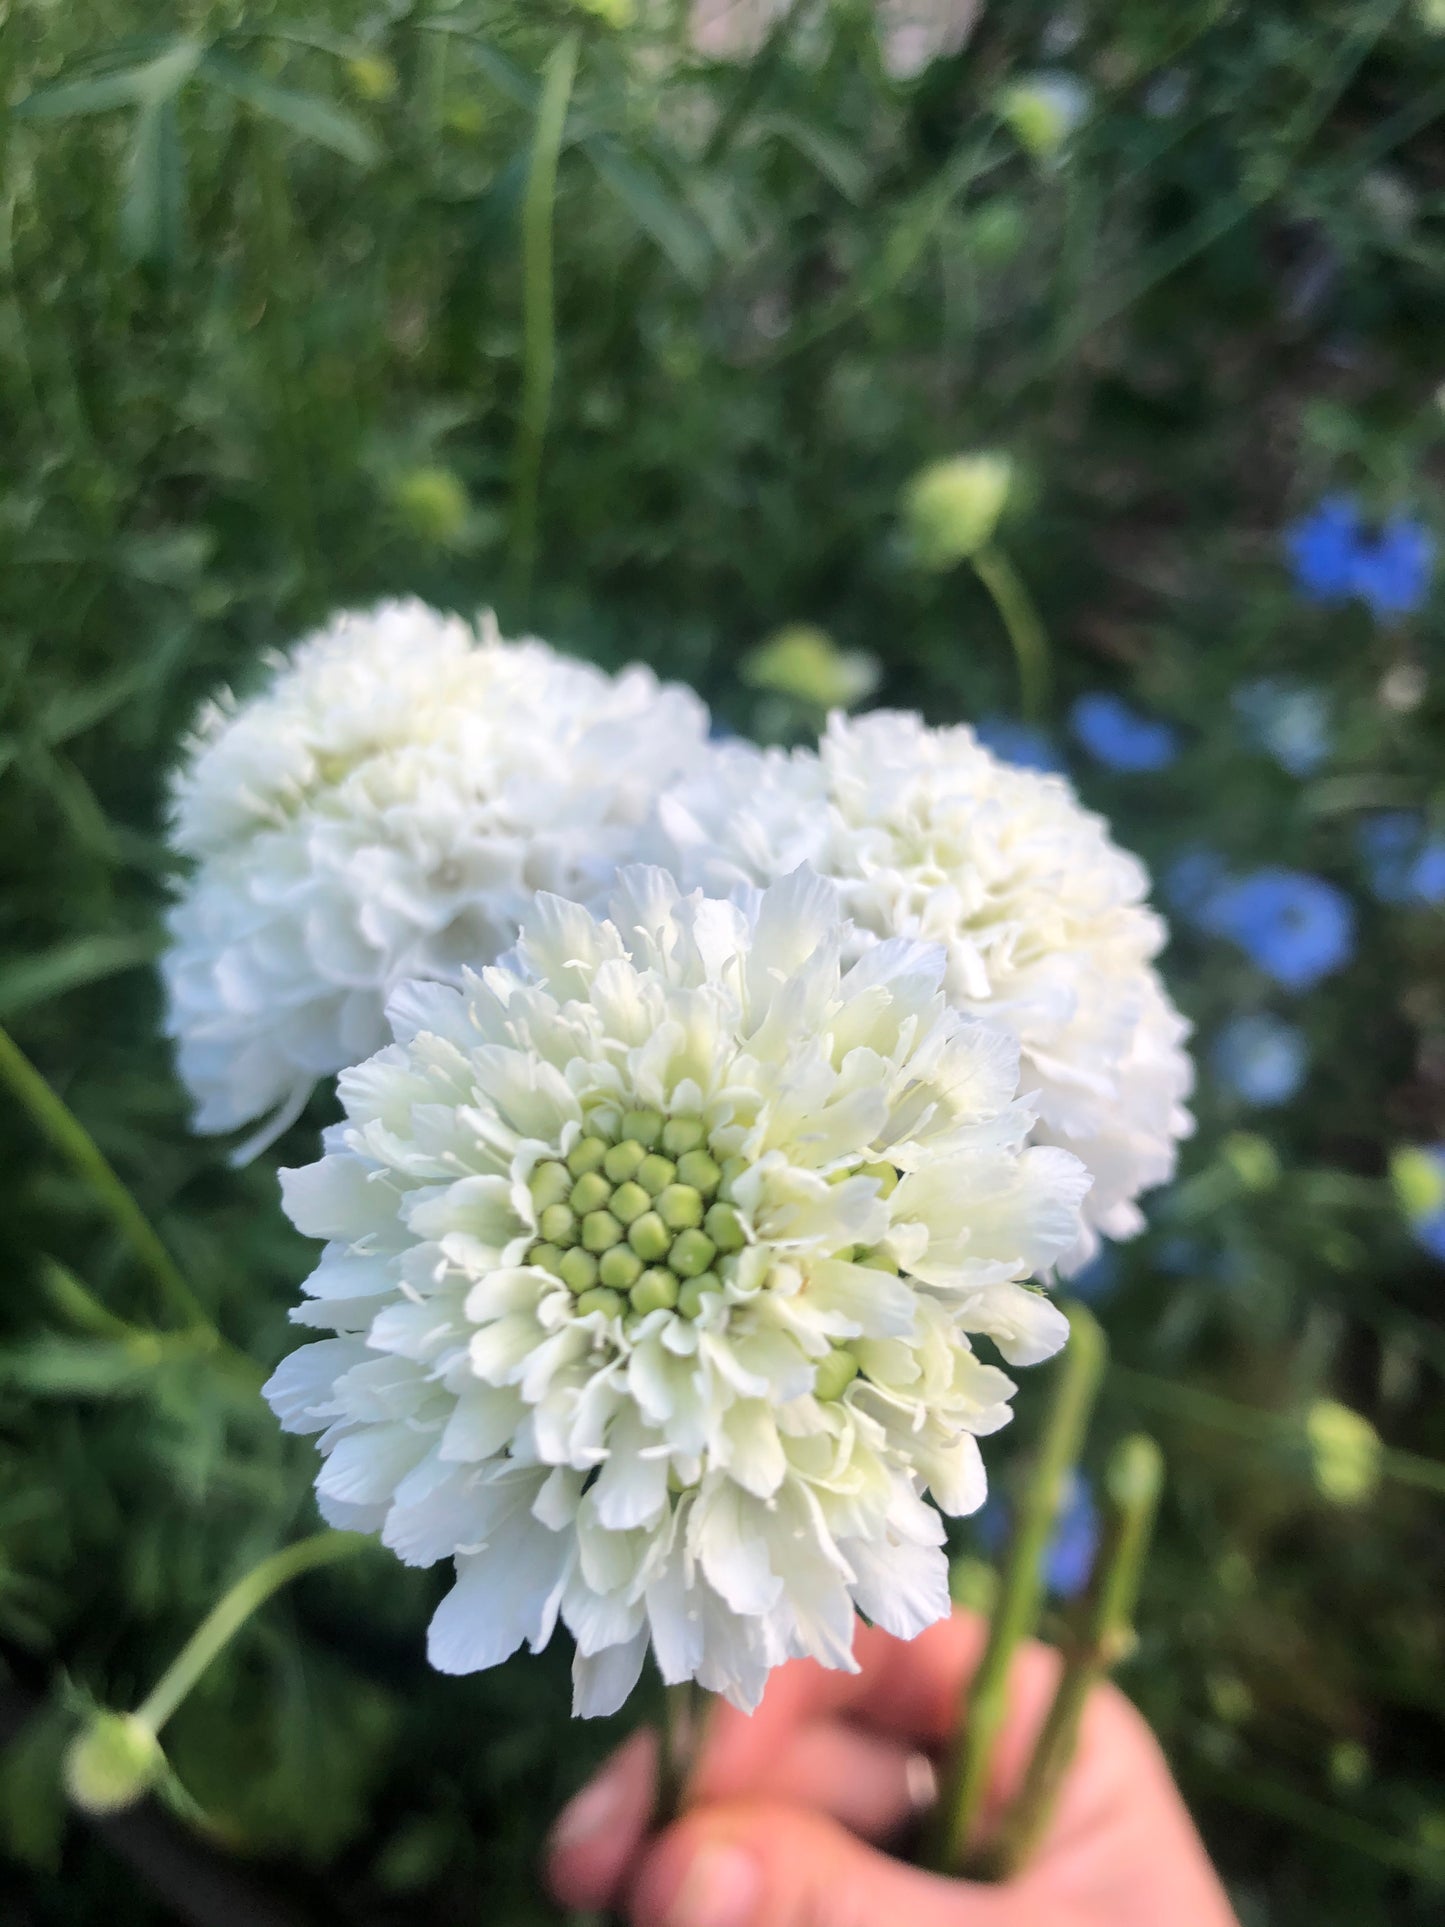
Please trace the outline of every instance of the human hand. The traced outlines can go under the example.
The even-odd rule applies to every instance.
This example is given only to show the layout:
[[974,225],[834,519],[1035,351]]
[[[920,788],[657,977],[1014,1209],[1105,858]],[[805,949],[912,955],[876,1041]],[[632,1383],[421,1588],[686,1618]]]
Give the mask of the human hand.
[[[759,1711],[750,1718],[716,1703],[682,1817],[655,1838],[648,1837],[657,1762],[656,1735],[634,1734],[562,1814],[551,1837],[546,1871],[555,1895],[569,1907],[624,1910],[636,1927],[1238,1927],[1150,1729],[1124,1696],[1105,1684],[1085,1708],[1078,1750],[1034,1861],[1006,1886],[979,1885],[918,1870],[878,1850],[913,1822],[932,1791],[930,1756],[940,1756],[955,1725],[962,1687],[981,1655],[987,1627],[976,1616],[957,1614],[909,1643],[862,1629],[855,1644],[862,1671],[852,1677],[798,1661],[774,1673]],[[1015,1656],[1008,1716],[998,1743],[985,1825],[993,1825],[1019,1785],[1059,1674],[1058,1654],[1035,1642]]]

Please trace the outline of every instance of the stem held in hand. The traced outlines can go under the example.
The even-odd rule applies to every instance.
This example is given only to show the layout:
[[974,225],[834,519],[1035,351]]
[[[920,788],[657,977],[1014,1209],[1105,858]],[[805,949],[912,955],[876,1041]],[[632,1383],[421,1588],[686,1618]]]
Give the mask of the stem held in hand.
[[967,1693],[963,1716],[945,1776],[927,1863],[940,1872],[961,1873],[977,1849],[977,1830],[991,1778],[994,1749],[1006,1714],[1010,1666],[1016,1647],[1034,1630],[1043,1600],[1045,1557],[1066,1486],[1079,1454],[1106,1360],[1106,1340],[1096,1320],[1083,1306],[1066,1306],[1071,1334],[1056,1375],[1053,1396],[1032,1474],[1021,1501],[1006,1557],[985,1651]]

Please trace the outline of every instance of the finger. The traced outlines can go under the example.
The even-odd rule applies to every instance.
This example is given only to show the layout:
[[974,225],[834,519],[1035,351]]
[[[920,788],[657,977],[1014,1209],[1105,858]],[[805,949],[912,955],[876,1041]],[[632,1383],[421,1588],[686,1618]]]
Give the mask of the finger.
[[561,1812],[549,1835],[545,1851],[545,1879],[556,1897],[565,1908],[600,1909],[611,1906],[648,1830],[654,1806],[658,1759],[658,1736],[649,1728],[635,1732]]
[[633,1927],[884,1927],[884,1923],[906,1923],[908,1927],[1052,1927],[1035,1901],[1022,1901],[1017,1894],[946,1879],[891,1860],[825,1817],[783,1804],[737,1803],[697,1810],[668,1830],[648,1853],[628,1900]]
[[822,1718],[785,1732],[781,1746],[756,1759],[748,1786],[726,1785],[705,1761],[689,1787],[689,1803],[696,1805],[746,1794],[749,1798],[780,1801],[826,1813],[861,1836],[876,1841],[890,1838],[930,1805],[936,1791],[936,1773],[928,1756],[905,1742],[874,1734],[844,1720]]

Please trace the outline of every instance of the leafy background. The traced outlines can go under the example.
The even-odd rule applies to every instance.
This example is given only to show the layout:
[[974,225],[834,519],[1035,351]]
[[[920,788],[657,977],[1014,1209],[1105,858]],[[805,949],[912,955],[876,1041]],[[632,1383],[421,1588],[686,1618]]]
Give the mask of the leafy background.
[[[1445,940],[1438,907],[1381,903],[1357,837],[1374,812],[1442,804],[1442,627],[1437,598],[1393,624],[1300,597],[1282,531],[1331,490],[1440,525],[1439,305],[1445,282],[1445,18],[1439,5],[1128,0],[1067,10],[988,0],[965,49],[908,80],[886,72],[868,5],[797,5],[752,61],[720,63],[690,52],[682,9],[466,3],[8,4],[0,6],[0,393],[3,397],[0,1017],[139,1200],[228,1344],[196,1343],[84,1181],[12,1096],[0,1108],[6,1294],[0,1314],[0,1837],[7,1918],[26,1923],[546,1921],[532,1868],[546,1821],[616,1730],[568,1727],[564,1652],[458,1682],[427,1675],[420,1631],[441,1581],[370,1553],[300,1580],[258,1614],[165,1731],[169,1759],[205,1819],[148,1811],[98,1827],[65,1814],[57,1760],[86,1705],[133,1706],[228,1583],[312,1526],[310,1446],[280,1439],[253,1387],[281,1351],[306,1250],[278,1214],[272,1158],[239,1172],[188,1133],[149,970],[165,896],[163,778],[197,701],[341,605],[408,590],[614,664],[638,657],[697,685],[730,727],[785,739],[811,731],[835,655],[781,673],[755,650],[784,623],[807,623],[878,665],[878,698],[942,719],[1017,717],[1014,667],[995,611],[970,570],[920,571],[899,534],[899,493],[925,461],[983,447],[1008,453],[1015,478],[1000,537],[1052,639],[1051,750],[1159,874],[1199,845],[1236,871],[1281,864],[1331,879],[1356,910],[1349,957],[1307,993],[1283,991],[1228,941],[1182,921],[1167,970],[1202,1039],[1201,1128],[1147,1235],[1087,1281],[1115,1349],[1091,1458],[1142,1420],[1166,1445],[1171,1481],[1127,1683],[1157,1725],[1247,1925],[1437,1920],[1445,1874],[1445,1430],[1439,1260],[1416,1238],[1387,1175],[1396,1149],[1445,1135]],[[1209,1064],[1226,1018],[1259,1009],[1299,1028],[1310,1066],[1291,1102],[1253,1110]],[[1293,776],[1244,728],[1233,694],[1258,677],[1293,678],[1326,704],[1328,754]],[[1067,729],[1074,700],[1107,690],[1176,730],[1166,767],[1129,773],[1090,760]],[[1092,110],[1058,154],[1032,154],[996,111],[1002,88],[1045,67],[1086,83]],[[579,36],[553,188],[537,165],[541,74]],[[984,1545],[963,1534],[960,1589],[987,1589]],[[322,1105],[279,1147],[282,1162],[307,1158]],[[1026,1448],[1038,1388],[1026,1385],[1012,1444]],[[1368,1421],[1329,1447],[1336,1404]]]

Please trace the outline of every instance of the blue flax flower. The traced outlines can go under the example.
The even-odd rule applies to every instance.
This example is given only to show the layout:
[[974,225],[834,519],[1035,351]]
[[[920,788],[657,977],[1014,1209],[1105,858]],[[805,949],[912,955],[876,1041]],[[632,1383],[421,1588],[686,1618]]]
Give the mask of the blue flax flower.
[[974,732],[979,741],[995,756],[1013,765],[1046,773],[1058,772],[1061,767],[1059,756],[1045,732],[1022,722],[1005,717],[987,717],[974,724]]
[[1355,829],[1356,842],[1373,894],[1386,904],[1435,906],[1445,900],[1445,836],[1428,834],[1422,816],[1414,810],[1378,811],[1360,820]]
[[1142,773],[1160,771],[1173,761],[1179,752],[1179,734],[1171,725],[1141,714],[1118,697],[1106,692],[1093,692],[1080,697],[1072,708],[1070,721],[1074,735],[1093,758],[1107,768],[1123,773]]
[[1358,504],[1349,496],[1331,496],[1285,532],[1285,545],[1300,592],[1311,602],[1339,605],[1356,596],[1365,603],[1378,622],[1387,623],[1418,609],[1426,599],[1433,564],[1434,540],[1421,522],[1404,515],[1393,515],[1373,534],[1364,528]]
[[1211,900],[1228,879],[1227,868],[1221,854],[1202,845],[1191,845],[1170,862],[1163,875],[1161,893],[1171,909],[1188,921],[1198,923],[1204,915]]
[[[1075,1598],[1088,1585],[1099,1540],[1099,1519],[1090,1484],[1081,1473],[1072,1474],[1045,1558],[1045,1582],[1050,1593],[1059,1598]],[[994,1556],[1002,1552],[1007,1539],[1011,1521],[1011,1509],[1002,1498],[992,1496],[976,1518],[978,1536],[985,1549]]]
[[1321,691],[1275,678],[1263,678],[1236,689],[1232,705],[1252,738],[1288,773],[1301,779],[1313,774],[1328,758],[1332,750],[1328,700]]
[[1445,838],[1433,837],[1425,843],[1410,872],[1408,885],[1411,898],[1418,903],[1434,906],[1445,902]]
[[1216,1075],[1227,1088],[1249,1105],[1267,1108],[1287,1103],[1298,1091],[1306,1075],[1309,1058],[1305,1039],[1299,1028],[1269,1013],[1250,1013],[1236,1016],[1225,1025],[1214,1042],[1211,1059]]
[[1354,908],[1343,892],[1322,878],[1281,868],[1265,868],[1225,884],[1207,901],[1199,918],[1204,928],[1234,942],[1259,968],[1291,991],[1307,989],[1345,964],[1354,952]]
[[1119,1266],[1117,1253],[1114,1247],[1105,1243],[1087,1264],[1068,1279],[1068,1290],[1071,1295],[1087,1302],[1097,1302],[1110,1295],[1116,1288],[1119,1281]]

